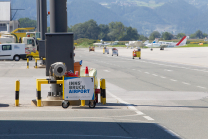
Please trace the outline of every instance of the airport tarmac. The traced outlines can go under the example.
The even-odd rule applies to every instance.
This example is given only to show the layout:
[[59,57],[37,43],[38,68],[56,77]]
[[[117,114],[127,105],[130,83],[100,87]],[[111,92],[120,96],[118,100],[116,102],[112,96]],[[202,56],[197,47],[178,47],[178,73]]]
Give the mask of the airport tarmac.
[[[208,122],[207,118],[208,114],[208,81],[207,83],[208,73],[207,57],[208,48],[168,48],[163,51],[155,48],[152,52],[148,49],[142,49],[141,60],[137,59],[132,59],[132,49],[119,48],[119,56],[111,56],[111,50],[109,55],[102,53],[102,48],[96,48],[95,52],[91,52],[86,48],[78,48],[75,52],[76,54],[75,61],[83,60],[83,67],[96,68],[98,71],[98,78],[105,78],[107,87],[107,105],[98,104],[95,109],[90,109],[86,107],[81,108],[76,106],[65,109],[61,107],[44,107],[38,108],[30,105],[30,101],[36,98],[36,78],[45,78],[45,69],[33,69],[34,61],[30,62],[30,69],[26,69],[26,61],[0,61],[0,119],[0,138],[58,138],[62,137],[79,138],[130,138],[161,139],[172,138],[203,139],[207,138]],[[14,107],[14,96],[15,82],[18,78],[21,84],[20,93],[20,107]],[[42,85],[42,97],[45,99],[49,90],[49,85]]]

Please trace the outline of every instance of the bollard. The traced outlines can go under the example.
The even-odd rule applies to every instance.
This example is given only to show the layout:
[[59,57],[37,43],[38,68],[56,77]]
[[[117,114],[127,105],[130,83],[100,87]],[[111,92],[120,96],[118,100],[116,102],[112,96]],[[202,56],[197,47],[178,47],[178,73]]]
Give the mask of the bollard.
[[105,79],[101,79],[101,87],[102,85],[101,93],[102,97],[101,101],[103,101],[101,103],[105,105],[106,103],[106,86]]
[[29,69],[29,58],[27,58],[27,69]]
[[37,60],[40,60],[40,58],[35,58],[35,68],[37,68]]
[[85,100],[81,100],[81,106],[85,106]]
[[100,91],[101,89],[100,98],[101,103],[103,103],[103,98],[102,95],[103,97],[102,92],[103,94],[102,87],[102,80],[104,79],[100,79]]
[[37,78],[36,81],[36,87],[37,95],[36,93],[37,101],[37,107],[41,107],[41,84]]
[[37,59],[35,59],[35,68],[37,68]]
[[18,79],[15,84],[15,106],[19,106],[19,97],[20,85],[20,81]]

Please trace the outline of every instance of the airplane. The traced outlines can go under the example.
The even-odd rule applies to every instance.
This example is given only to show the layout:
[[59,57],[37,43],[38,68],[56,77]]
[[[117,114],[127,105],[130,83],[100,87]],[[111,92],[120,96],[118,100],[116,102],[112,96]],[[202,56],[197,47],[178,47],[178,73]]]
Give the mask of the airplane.
[[127,47],[128,50],[129,46],[132,50],[134,47],[138,47],[138,48],[142,46],[142,41],[129,41],[129,43],[125,43],[125,44]]
[[150,50],[152,51],[154,47],[155,48],[160,48],[160,50],[164,50],[164,48],[169,48],[182,46],[186,45],[187,40],[187,36],[185,36],[177,43],[172,42],[158,41],[160,42],[155,41],[146,45],[146,47],[151,48]]
[[102,43],[93,43],[93,45],[101,47],[102,46],[107,46],[112,44],[110,43],[104,42],[101,38],[100,42]]

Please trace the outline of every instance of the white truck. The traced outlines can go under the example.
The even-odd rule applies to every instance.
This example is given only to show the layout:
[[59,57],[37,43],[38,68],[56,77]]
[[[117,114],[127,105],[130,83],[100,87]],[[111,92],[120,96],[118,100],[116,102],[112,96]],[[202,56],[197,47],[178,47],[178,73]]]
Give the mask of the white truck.
[[25,44],[21,43],[6,43],[4,44],[0,44],[0,60],[12,60],[19,61],[21,59],[25,59],[26,57],[25,48]]
[[15,43],[15,39],[14,36],[10,35],[2,35],[4,36],[0,36],[0,44],[9,43]]
[[[26,33],[27,37],[23,37],[21,40],[23,41],[20,43],[25,44],[25,53],[27,54],[26,58],[30,58],[28,59],[32,60],[32,58],[38,58],[39,56],[39,52],[37,50],[37,41],[36,37],[40,37],[39,36],[40,33],[34,32],[28,32]],[[13,35],[5,34],[1,36],[0,37],[0,44],[11,43],[15,43],[16,41],[15,37]]]

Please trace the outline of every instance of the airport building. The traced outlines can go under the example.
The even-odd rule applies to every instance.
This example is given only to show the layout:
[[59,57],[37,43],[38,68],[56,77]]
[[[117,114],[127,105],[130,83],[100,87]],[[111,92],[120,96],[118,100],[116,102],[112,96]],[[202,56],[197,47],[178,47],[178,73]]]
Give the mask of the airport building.
[[18,20],[12,20],[11,4],[11,2],[0,2],[0,32],[12,32],[14,30],[19,27],[19,23]]

